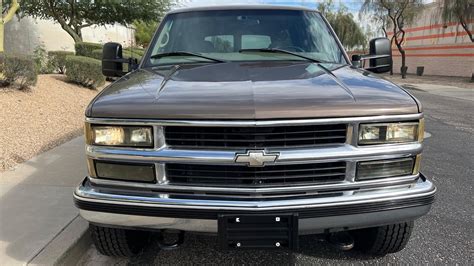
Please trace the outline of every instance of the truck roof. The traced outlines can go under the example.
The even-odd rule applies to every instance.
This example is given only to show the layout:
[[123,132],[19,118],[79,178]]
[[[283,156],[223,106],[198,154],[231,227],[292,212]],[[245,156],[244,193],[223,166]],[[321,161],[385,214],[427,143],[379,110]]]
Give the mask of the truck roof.
[[317,10],[301,6],[296,6],[274,5],[264,4],[256,5],[244,4],[239,5],[221,5],[207,6],[191,7],[181,8],[175,9],[167,13],[170,14],[199,11],[207,11],[228,10],[285,10],[295,10],[310,11],[314,11],[318,12]]

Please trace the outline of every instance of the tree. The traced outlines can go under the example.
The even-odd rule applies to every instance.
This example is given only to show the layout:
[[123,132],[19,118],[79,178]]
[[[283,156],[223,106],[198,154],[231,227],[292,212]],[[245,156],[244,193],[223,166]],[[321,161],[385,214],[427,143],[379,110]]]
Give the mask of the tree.
[[443,0],[442,3],[441,13],[443,21],[444,22],[458,21],[467,33],[471,41],[474,42],[472,33],[469,29],[469,22],[474,19],[474,0]]
[[135,40],[136,44],[143,47],[147,47],[149,44],[158,25],[158,22],[154,21],[155,22],[147,22],[139,20],[133,21],[133,25],[135,29]]
[[367,41],[366,37],[359,25],[359,24],[355,22],[352,14],[348,12],[347,8],[341,4],[337,11],[334,11],[334,6],[332,0],[327,0],[319,4],[318,9],[326,18],[330,24],[333,28],[346,50],[350,50],[359,47],[365,48]]
[[4,49],[4,24],[10,21],[13,17],[19,8],[20,6],[17,0],[13,0],[6,5],[4,7],[3,2],[3,0],[0,0],[0,11],[2,12],[0,16],[0,53],[3,53]]
[[401,55],[402,61],[401,72],[402,78],[406,78],[407,67],[406,66],[406,53],[403,47],[406,33],[404,29],[404,25],[412,23],[415,18],[418,11],[422,4],[422,0],[365,0],[360,11],[363,13],[381,14],[387,16],[389,25],[393,30],[392,43],[395,43],[396,46]]
[[28,15],[36,18],[47,19],[52,19],[61,25],[62,29],[66,31],[76,42],[82,42],[82,29],[88,27],[95,25],[103,26],[104,25],[118,23],[124,25],[130,24],[137,19],[144,21],[156,21],[161,15],[169,9],[172,0],[152,0],[148,1],[132,0],[116,0],[112,1],[108,0],[63,0],[59,1],[55,0],[29,0],[22,3],[21,11],[22,16]]

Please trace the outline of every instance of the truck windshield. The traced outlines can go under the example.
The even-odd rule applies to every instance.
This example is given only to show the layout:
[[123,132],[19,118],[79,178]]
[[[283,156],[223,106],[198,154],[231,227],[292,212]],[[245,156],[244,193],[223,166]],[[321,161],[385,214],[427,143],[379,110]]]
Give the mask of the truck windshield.
[[[320,14],[316,12],[297,10],[224,10],[200,11],[177,13],[168,15],[161,24],[159,30],[151,44],[148,54],[144,62],[145,66],[151,66],[200,62],[215,63],[215,60],[209,60],[189,54],[170,56],[158,56],[166,53],[189,52],[224,61],[263,61],[273,60],[277,61],[302,60],[306,57],[316,61],[338,63],[347,63],[343,53],[334,36]],[[286,53],[269,53],[264,50],[277,49],[289,51],[301,55],[300,57]],[[247,49],[255,49],[255,52],[239,52]],[[263,49],[259,53],[258,49]]]

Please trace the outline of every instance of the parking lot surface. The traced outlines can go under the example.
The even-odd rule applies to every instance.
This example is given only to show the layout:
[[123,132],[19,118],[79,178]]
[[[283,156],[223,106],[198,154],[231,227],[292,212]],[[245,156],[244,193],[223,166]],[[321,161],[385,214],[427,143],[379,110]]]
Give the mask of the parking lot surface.
[[427,136],[423,158],[422,172],[434,182],[438,188],[437,200],[429,214],[416,221],[414,232],[406,249],[398,253],[382,257],[369,257],[354,251],[343,252],[336,249],[314,236],[300,237],[300,250],[295,252],[259,250],[247,251],[218,251],[217,237],[187,234],[184,245],[179,249],[171,251],[160,251],[155,243],[137,257],[130,260],[105,257],[99,254],[92,245],[77,264],[82,265],[112,264],[121,265],[166,264],[172,265],[193,264],[270,264],[274,265],[291,264],[328,264],[338,263],[371,264],[390,263],[418,265],[423,264],[450,264],[473,265],[474,251],[474,234],[473,230],[474,204],[473,190],[474,174],[474,92],[468,94],[466,99],[432,94],[417,90],[412,90],[413,94],[424,104]]

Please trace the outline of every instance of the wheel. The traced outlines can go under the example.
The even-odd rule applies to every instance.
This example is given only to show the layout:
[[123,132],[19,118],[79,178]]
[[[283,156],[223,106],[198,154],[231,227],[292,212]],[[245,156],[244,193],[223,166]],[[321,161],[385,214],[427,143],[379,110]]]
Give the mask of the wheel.
[[107,256],[124,257],[132,257],[137,254],[149,243],[150,235],[149,233],[142,231],[120,229],[103,227],[94,225],[89,225],[93,241],[95,246],[100,253]]
[[374,255],[380,255],[382,256],[390,253],[394,253],[404,249],[408,242],[414,226],[414,221],[383,226],[363,229],[352,231],[355,243],[354,244],[354,248],[366,253]]

